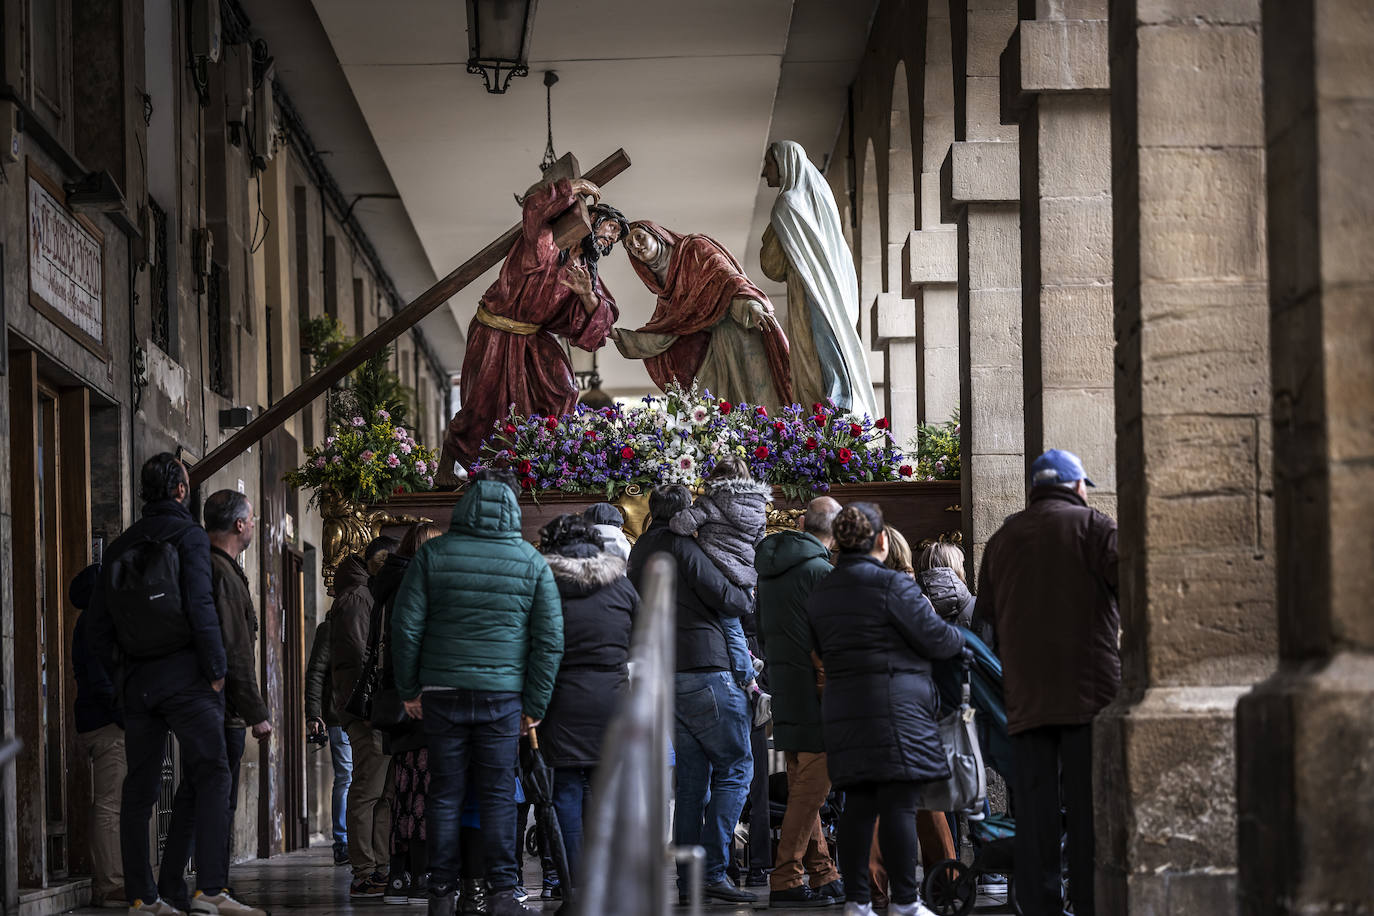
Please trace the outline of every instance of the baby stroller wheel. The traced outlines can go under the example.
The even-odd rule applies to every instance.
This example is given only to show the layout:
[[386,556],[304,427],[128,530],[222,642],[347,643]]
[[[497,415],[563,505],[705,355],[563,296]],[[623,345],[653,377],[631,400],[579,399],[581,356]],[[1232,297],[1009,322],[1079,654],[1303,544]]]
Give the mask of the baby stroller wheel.
[[975,875],[964,863],[956,859],[948,859],[934,866],[927,874],[922,888],[925,906],[939,916],[964,916],[971,911],[976,901],[977,891]]

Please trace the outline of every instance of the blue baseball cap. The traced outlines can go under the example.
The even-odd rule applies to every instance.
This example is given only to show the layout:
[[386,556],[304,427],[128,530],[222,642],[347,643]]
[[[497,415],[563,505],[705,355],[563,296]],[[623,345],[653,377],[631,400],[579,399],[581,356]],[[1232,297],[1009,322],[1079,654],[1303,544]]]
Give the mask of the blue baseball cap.
[[1070,484],[1082,479],[1086,485],[1095,487],[1094,483],[1087,476],[1082,463],[1078,456],[1071,452],[1059,449],[1049,449],[1035,459],[1030,468],[1030,483],[1032,487],[1054,484]]

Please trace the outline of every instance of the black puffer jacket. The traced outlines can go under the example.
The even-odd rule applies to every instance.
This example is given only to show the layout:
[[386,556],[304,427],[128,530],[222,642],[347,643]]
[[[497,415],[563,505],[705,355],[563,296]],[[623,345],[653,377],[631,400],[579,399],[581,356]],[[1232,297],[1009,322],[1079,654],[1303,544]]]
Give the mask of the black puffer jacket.
[[816,585],[806,605],[816,648],[824,664],[826,680],[822,702],[824,741],[830,778],[838,788],[873,782],[924,781],[948,777],[948,770],[935,722],[938,700],[931,678],[931,661],[956,656],[964,646],[960,631],[941,620],[910,575],[886,568],[870,555],[842,555],[836,570]]
[[[369,640],[379,640],[382,657],[382,690],[395,689],[395,674],[391,656],[389,640],[392,612],[396,595],[412,558],[390,553],[379,573],[370,578],[369,587],[374,599],[369,636]],[[407,720],[399,725],[383,729],[384,752],[393,755],[426,747],[426,742],[422,724],[419,720]]]
[[936,567],[916,573],[917,583],[938,614],[946,621],[966,628],[970,626],[976,600],[955,570],[949,567]]
[[562,601],[564,653],[545,718],[539,730],[541,748],[550,767],[595,767],[599,762],[605,729],[619,701],[628,689],[628,663],[631,632],[638,605],[638,594],[626,576],[626,562],[617,556],[602,553],[590,545],[574,545],[564,551],[586,554],[572,557],[546,553]]

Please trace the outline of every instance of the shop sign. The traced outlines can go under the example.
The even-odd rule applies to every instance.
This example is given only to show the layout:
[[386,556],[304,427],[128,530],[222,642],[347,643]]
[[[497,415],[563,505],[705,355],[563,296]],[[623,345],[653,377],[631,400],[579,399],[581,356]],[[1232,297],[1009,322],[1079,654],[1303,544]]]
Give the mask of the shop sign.
[[60,187],[30,163],[28,178],[28,235],[30,304],[81,344],[103,358],[108,358],[104,338],[104,282],[103,235],[87,218],[71,212],[65,205],[65,194]]

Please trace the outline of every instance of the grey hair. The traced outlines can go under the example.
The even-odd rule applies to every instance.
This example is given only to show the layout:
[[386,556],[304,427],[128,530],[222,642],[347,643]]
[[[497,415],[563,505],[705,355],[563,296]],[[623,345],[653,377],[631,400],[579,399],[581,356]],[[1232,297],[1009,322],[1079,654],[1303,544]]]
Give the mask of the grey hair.
[[246,495],[235,490],[225,489],[216,492],[206,499],[202,511],[206,532],[232,532],[237,521],[246,521],[250,516],[248,499]]
[[810,502],[803,516],[803,530],[807,533],[821,537],[831,537],[833,532],[833,524],[842,507],[839,502],[830,497],[818,497]]

